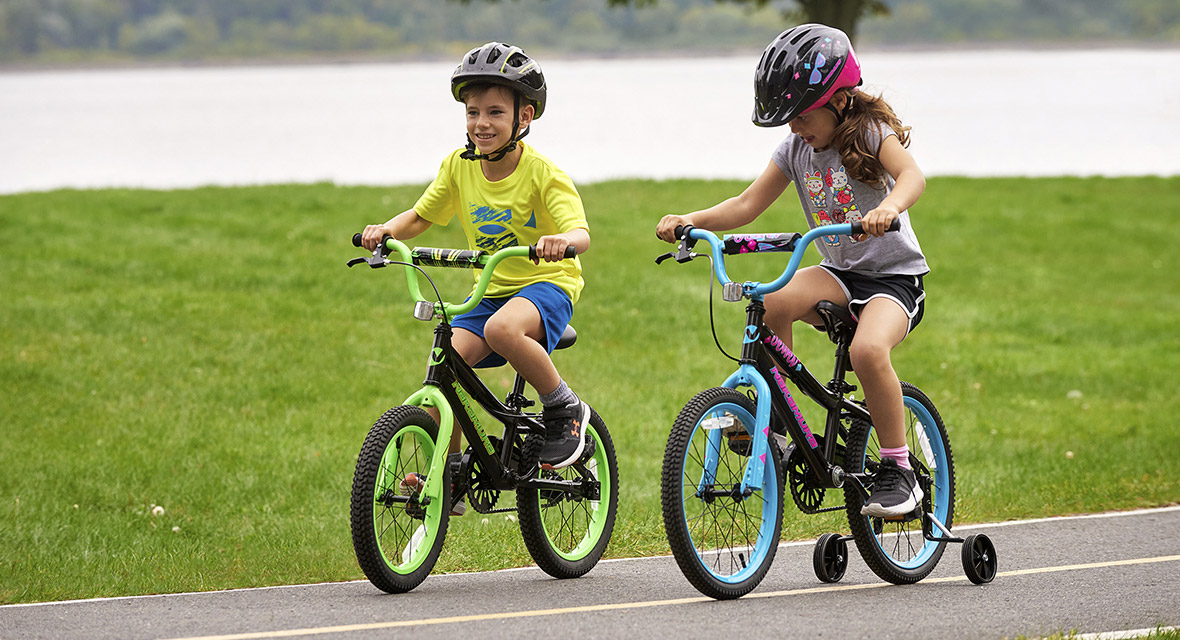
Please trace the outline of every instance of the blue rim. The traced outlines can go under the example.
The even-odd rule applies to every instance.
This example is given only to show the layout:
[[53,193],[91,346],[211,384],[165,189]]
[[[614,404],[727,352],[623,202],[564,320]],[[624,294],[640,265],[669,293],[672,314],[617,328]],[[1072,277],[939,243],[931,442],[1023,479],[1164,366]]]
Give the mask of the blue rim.
[[[762,498],[763,500],[762,519],[757,538],[751,551],[749,560],[741,571],[733,574],[719,574],[704,562],[698,551],[696,556],[702,567],[719,581],[729,584],[739,584],[749,579],[762,565],[771,546],[770,542],[777,522],[778,484],[774,475],[774,465],[772,461],[763,466]],[[729,401],[711,406],[709,411],[698,420],[689,439],[689,445],[686,449],[682,469],[686,469],[692,449],[691,445],[702,429],[701,424],[704,420],[727,412],[731,413],[749,427],[753,427],[757,424],[753,415],[746,409]],[[720,446],[720,433],[714,430],[705,436],[710,447]],[[686,522],[687,535],[693,543],[694,550],[698,549],[697,541],[693,539],[692,531]],[[711,478],[717,473],[715,456],[713,462],[714,468],[704,470]],[[686,482],[688,478],[681,478]]]

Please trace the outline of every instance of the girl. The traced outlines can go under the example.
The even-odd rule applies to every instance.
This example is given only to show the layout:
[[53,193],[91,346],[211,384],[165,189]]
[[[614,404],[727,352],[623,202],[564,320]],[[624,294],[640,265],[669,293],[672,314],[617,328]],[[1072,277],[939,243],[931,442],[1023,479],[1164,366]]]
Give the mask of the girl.
[[[894,517],[913,511],[923,496],[911,469],[904,430],[901,386],[890,362],[890,352],[920,322],[924,307],[923,277],[929,270],[906,213],[924,191],[925,178],[908,150],[908,131],[883,99],[860,93],[861,69],[848,37],[840,30],[817,24],[805,24],[785,31],[767,47],[756,71],[753,122],[759,126],[789,125],[792,135],[777,146],[766,169],[743,193],[707,209],[684,215],[667,215],[657,224],[657,237],[675,243],[674,230],[684,224],[721,232],[753,222],[794,181],[809,227],[860,220],[869,236],[826,236],[817,246],[824,259],[818,266],[801,269],[787,286],[765,298],[766,324],[790,347],[792,323],[800,320],[813,325],[823,324],[814,308],[822,299],[845,304],[859,321],[850,354],[880,441],[882,461],[871,496],[861,513],[873,517]],[[895,220],[900,220],[900,233],[884,233]]]

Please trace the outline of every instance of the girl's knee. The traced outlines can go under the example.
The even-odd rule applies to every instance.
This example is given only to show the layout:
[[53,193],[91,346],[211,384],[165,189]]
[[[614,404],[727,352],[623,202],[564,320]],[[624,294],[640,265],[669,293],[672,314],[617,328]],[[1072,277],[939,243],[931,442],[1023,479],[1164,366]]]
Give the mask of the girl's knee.
[[849,351],[854,370],[861,372],[866,372],[884,367],[892,368],[890,357],[891,347],[884,343],[869,341],[854,341]]

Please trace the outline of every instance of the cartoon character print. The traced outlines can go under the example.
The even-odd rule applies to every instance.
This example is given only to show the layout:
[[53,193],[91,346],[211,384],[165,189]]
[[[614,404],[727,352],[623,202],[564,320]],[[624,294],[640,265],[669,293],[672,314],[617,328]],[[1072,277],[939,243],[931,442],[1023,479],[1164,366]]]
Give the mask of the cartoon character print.
[[[833,217],[839,217],[839,221],[850,223],[860,221],[863,217],[859,209],[855,203],[848,206],[833,210]],[[859,242],[854,236],[849,236],[849,240],[853,243]]]
[[832,191],[834,202],[843,205],[847,205],[851,203],[853,199],[853,194],[846,169],[842,166],[838,169],[834,170],[829,168],[826,181]]
[[805,171],[805,183],[813,205],[814,206],[821,209],[826,206],[826,193],[824,189],[824,180],[821,172],[818,168],[814,174]]
[[[825,210],[819,210],[813,213],[813,218],[817,226],[821,226],[833,224],[833,220]],[[839,246],[839,237],[835,235],[823,236],[824,243],[831,247]]]

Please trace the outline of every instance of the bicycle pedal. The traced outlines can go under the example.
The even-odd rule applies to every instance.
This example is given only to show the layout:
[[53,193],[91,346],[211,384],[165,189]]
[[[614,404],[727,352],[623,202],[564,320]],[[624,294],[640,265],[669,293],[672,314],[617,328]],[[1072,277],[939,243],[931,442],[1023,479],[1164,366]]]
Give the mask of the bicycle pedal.
[[744,431],[740,433],[728,436],[728,446],[733,452],[741,456],[749,456],[752,449],[752,438]]

